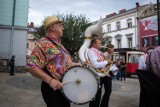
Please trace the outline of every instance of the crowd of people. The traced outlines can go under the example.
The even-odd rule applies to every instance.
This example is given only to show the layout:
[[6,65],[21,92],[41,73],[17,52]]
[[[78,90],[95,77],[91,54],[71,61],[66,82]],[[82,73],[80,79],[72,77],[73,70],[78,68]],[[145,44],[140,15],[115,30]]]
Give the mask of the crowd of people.
[[[81,64],[73,62],[69,53],[66,49],[61,43],[61,38],[63,34],[63,30],[62,21],[57,18],[58,17],[52,16],[48,16],[44,21],[44,27],[46,34],[43,38],[38,41],[33,51],[29,57],[27,63],[26,70],[32,74],[33,76],[38,78],[42,80],[41,89],[42,95],[44,100],[47,105],[47,107],[70,107],[70,103],[64,96],[61,92],[60,89],[64,86],[61,82],[62,77],[68,69],[74,66],[81,66]],[[100,50],[102,46],[102,42],[100,38],[96,37],[94,37],[91,41],[91,46],[87,53],[88,59],[87,63],[90,65],[99,72],[104,74],[106,75],[102,77],[101,76],[99,80],[100,82],[100,87],[99,87],[96,95],[94,100],[89,103],[89,107],[108,107],[109,103],[109,99],[112,91],[112,80],[115,79],[119,79],[123,82],[126,82],[126,62],[123,60],[112,61],[111,55],[114,51],[114,47],[111,43],[106,46],[106,52],[102,53]],[[139,59],[139,69],[146,69],[151,67],[152,68],[154,73],[159,77],[160,77],[160,57],[160,47],[154,49],[150,55],[150,62],[149,64],[148,57],[148,52],[140,58]],[[103,84],[105,92],[101,98]],[[110,66],[109,72],[105,70],[107,66]]]

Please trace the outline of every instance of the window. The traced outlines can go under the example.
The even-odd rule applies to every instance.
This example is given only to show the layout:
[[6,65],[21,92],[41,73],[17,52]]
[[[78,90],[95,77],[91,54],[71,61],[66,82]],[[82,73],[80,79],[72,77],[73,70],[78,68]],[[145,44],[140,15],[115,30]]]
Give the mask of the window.
[[29,48],[29,43],[27,43],[27,48]]
[[117,39],[117,47],[120,48],[121,48],[121,39]]
[[129,63],[138,63],[139,55],[131,54],[133,55],[129,54]]
[[112,38],[113,37],[109,36],[106,38],[106,44],[111,44]]
[[127,27],[130,28],[132,27],[132,19],[127,19]]
[[121,28],[120,22],[116,22],[116,26],[117,30],[120,30]]
[[110,44],[111,44],[111,40],[108,40],[107,43]]
[[152,8],[150,8],[149,11],[149,13],[152,13]]
[[128,38],[128,48],[132,48],[132,38]]
[[110,32],[111,32],[111,24],[108,24],[107,27],[107,31]]

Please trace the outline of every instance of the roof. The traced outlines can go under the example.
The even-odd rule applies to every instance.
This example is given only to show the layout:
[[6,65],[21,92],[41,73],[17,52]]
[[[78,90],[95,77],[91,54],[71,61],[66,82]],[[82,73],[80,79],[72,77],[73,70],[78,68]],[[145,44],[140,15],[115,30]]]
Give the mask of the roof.
[[119,52],[122,53],[120,52],[133,51],[138,51],[143,52],[145,51],[135,49],[129,48],[118,48],[114,49],[114,52]]

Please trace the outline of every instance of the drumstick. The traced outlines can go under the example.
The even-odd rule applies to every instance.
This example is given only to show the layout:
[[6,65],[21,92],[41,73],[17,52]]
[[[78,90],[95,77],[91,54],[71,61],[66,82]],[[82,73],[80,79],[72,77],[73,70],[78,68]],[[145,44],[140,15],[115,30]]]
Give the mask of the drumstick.
[[78,84],[82,81],[78,78],[74,81],[69,82],[65,83],[62,83],[62,85],[66,85],[67,84],[76,82]]

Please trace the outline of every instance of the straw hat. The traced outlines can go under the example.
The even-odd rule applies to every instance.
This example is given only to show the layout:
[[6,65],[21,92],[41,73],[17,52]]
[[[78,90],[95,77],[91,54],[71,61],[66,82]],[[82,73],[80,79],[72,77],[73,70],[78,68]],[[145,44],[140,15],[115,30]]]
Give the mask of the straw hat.
[[51,16],[47,17],[44,21],[44,29],[45,29],[52,25],[56,23],[59,23],[63,21],[61,21],[55,16]]

